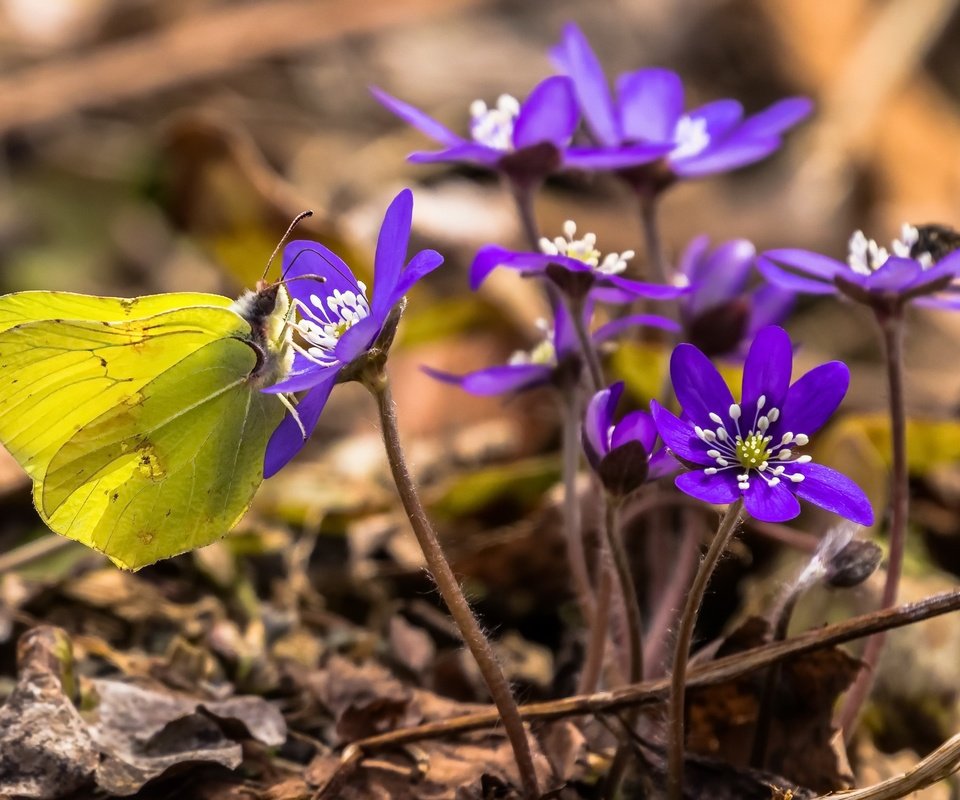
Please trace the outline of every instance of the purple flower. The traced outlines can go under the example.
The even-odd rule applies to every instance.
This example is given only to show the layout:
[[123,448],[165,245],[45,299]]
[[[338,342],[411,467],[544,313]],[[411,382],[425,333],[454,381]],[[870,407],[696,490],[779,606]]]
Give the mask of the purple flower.
[[[555,319],[552,328],[546,320],[539,320],[538,326],[544,334],[542,340],[529,351],[516,351],[507,363],[478,370],[462,375],[455,375],[424,366],[424,371],[435,378],[456,385],[471,394],[485,396],[522,391],[545,385],[565,387],[579,378],[580,352],[576,334],[565,306],[559,303],[555,311]],[[674,321],[656,315],[638,314],[619,318],[600,327],[590,335],[595,344],[602,344],[628,328],[641,325],[673,331],[680,330]],[[592,303],[587,302],[584,309],[585,324],[588,328],[592,315]]]
[[[812,110],[812,101],[801,97],[785,99],[746,119],[740,102],[728,99],[715,101],[685,113],[683,85],[678,75],[670,70],[654,68],[625,73],[616,80],[616,99],[612,96],[599,61],[582,32],[572,22],[565,27],[560,43],[550,53],[560,71],[572,78],[577,101],[595,142],[595,153],[626,157],[638,145],[657,145],[667,149],[656,178],[661,189],[677,178],[699,177],[740,167],[763,159],[780,146],[782,133],[805,118]],[[661,157],[652,153],[644,158],[639,153],[630,163],[636,166],[655,161]]]
[[442,256],[433,250],[421,250],[410,261],[406,260],[412,217],[413,196],[409,189],[403,189],[390,204],[381,226],[375,256],[375,281],[371,301],[367,299],[366,286],[356,278],[345,262],[323,245],[309,241],[292,241],[284,248],[283,273],[293,306],[300,318],[294,327],[300,340],[292,342],[295,353],[293,364],[284,380],[262,390],[281,395],[306,390],[296,407],[296,414],[288,413],[273,434],[266,449],[264,475],[268,477],[276,473],[300,450],[315,427],[332,389],[346,368],[377,344],[395,308],[413,284],[444,262]]
[[629,412],[618,422],[613,422],[616,408],[625,388],[622,381],[598,392],[591,398],[586,411],[582,433],[584,451],[591,466],[600,478],[605,490],[617,496],[623,496],[640,487],[646,480],[677,472],[677,462],[664,447],[656,448],[658,433],[652,415],[642,411]]
[[777,326],[762,328],[750,349],[744,366],[741,400],[737,404],[719,373],[703,353],[691,344],[680,344],[671,357],[671,381],[684,414],[679,418],[653,401],[652,410],[659,433],[675,456],[690,466],[690,471],[676,477],[676,485],[684,492],[703,501],[720,504],[731,503],[743,495],[747,511],[759,520],[778,522],[794,518],[801,512],[798,497],[863,525],[873,524],[873,511],[863,491],[843,474],[812,462],[810,456],[798,453],[834,412],[848,389],[849,371],[842,362],[830,362],[814,368],[791,385],[792,347],[788,334]]
[[915,226],[903,224],[900,238],[891,242],[892,253],[858,231],[850,238],[847,263],[810,251],[795,249],[766,250],[759,258],[757,266],[769,281],[791,291],[815,294],[831,294],[842,293],[858,301],[882,310],[914,300],[924,305],[960,309],[960,287],[953,282],[960,271],[960,251],[945,246],[941,240],[945,229],[940,226]]
[[555,75],[538,84],[523,103],[510,95],[502,94],[494,107],[488,107],[483,100],[475,100],[470,106],[470,139],[459,136],[421,111],[375,87],[370,87],[374,97],[390,111],[440,144],[441,151],[411,153],[408,160],[419,163],[446,162],[467,162],[499,170],[518,178],[542,178],[564,166],[584,168],[614,168],[631,164],[639,157],[655,158],[667,151],[661,146],[645,145],[629,149],[627,155],[619,156],[597,152],[595,148],[569,147],[580,118],[570,78]]
[[553,240],[545,238],[540,240],[541,252],[518,252],[494,245],[487,245],[479,249],[470,269],[470,286],[475,290],[491,272],[499,266],[529,274],[543,274],[556,283],[570,296],[583,296],[589,292],[594,299],[606,302],[629,302],[636,298],[672,299],[689,292],[689,288],[639,282],[621,277],[628,262],[636,254],[631,250],[603,255],[596,248],[596,235],[590,232],[577,239],[577,228],[573,221],[568,220],[564,226],[564,235]]
[[762,327],[782,322],[792,309],[795,297],[793,293],[766,283],[751,290],[746,289],[755,263],[755,248],[749,241],[741,239],[728,241],[711,250],[708,237],[700,236],[691,241],[679,261],[676,283],[692,286],[692,292],[680,299],[680,311],[685,340],[693,344],[709,356],[733,355],[742,358],[746,353],[746,346]]

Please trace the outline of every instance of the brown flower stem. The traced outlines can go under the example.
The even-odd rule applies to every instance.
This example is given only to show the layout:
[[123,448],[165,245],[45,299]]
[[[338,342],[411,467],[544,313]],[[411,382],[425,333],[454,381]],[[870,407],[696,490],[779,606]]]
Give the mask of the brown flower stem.
[[507,182],[516,207],[521,226],[528,245],[534,252],[540,252],[540,235],[535,213],[534,200],[535,194],[534,190],[535,186],[527,182],[519,181],[507,178]]
[[604,377],[598,354],[583,318],[585,297],[567,297],[568,311],[571,318],[571,323],[575,332],[583,359],[587,367],[588,384],[591,395],[599,391],[604,385]]
[[645,677],[653,677],[662,672],[662,662],[669,632],[674,624],[680,609],[681,604],[695,573],[701,540],[701,522],[696,512],[686,509],[681,516],[684,522],[682,538],[679,547],[673,559],[674,564],[666,590],[658,600],[658,605],[650,624],[644,650]]
[[670,696],[668,708],[667,739],[668,761],[667,788],[669,800],[682,800],[685,740],[685,704],[686,674],[693,634],[706,588],[721,556],[726,549],[736,529],[743,507],[743,499],[740,498],[729,506],[700,565],[680,617],[672,669]]
[[[903,379],[903,314],[899,309],[889,314],[876,314],[882,333],[888,386],[892,452],[891,503],[887,570],[880,608],[885,609],[893,607],[897,601],[899,585],[903,565],[909,508],[909,478],[906,449],[906,416]],[[872,686],[885,637],[882,633],[867,640],[862,657],[862,666],[857,678],[846,696],[838,718],[838,725],[849,740],[857,719]]]
[[513,749],[525,799],[530,800],[541,798],[529,741],[514,698],[490,644],[484,635],[442,550],[440,543],[423,507],[405,459],[400,441],[396,415],[388,381],[384,372],[378,370],[375,376],[366,376],[364,383],[376,398],[388,462],[401,500],[426,561],[427,565],[440,593],[475,660],[500,716],[504,729]]
[[670,279],[657,223],[658,195],[653,193],[638,191],[637,196],[640,208],[640,217],[643,230],[647,259],[651,271],[650,278],[659,283],[668,283]]
[[642,680],[643,673],[642,619],[637,592],[628,555],[625,549],[619,522],[620,499],[607,496],[605,505],[604,535],[618,579],[619,588],[627,618],[628,660],[628,682],[632,684]]
[[595,606],[592,584],[587,566],[583,537],[579,495],[577,484],[580,464],[581,436],[581,417],[579,391],[562,392],[561,399],[563,418],[562,446],[563,452],[563,478],[564,492],[563,521],[569,566],[577,599],[585,623],[588,627],[594,624]]

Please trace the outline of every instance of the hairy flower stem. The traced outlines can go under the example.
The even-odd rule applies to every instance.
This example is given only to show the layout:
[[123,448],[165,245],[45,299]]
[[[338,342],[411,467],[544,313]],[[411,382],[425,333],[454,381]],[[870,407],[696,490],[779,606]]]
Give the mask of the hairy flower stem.
[[707,586],[721,556],[726,549],[736,529],[743,507],[743,498],[739,499],[729,506],[707,551],[698,569],[679,620],[671,677],[671,686],[668,709],[667,737],[668,763],[667,784],[668,800],[682,800],[685,744],[685,700],[686,674],[693,634],[701,605]]
[[589,634],[585,658],[577,689],[577,694],[587,694],[597,691],[609,639],[611,603],[613,592],[613,571],[609,556],[605,549],[600,553],[599,574],[594,611],[588,619]]
[[599,391],[604,385],[604,378],[599,356],[591,338],[584,320],[584,304],[587,300],[583,297],[568,297],[568,309],[573,327],[576,334],[582,357],[586,365],[589,390],[591,395]]
[[367,378],[364,382],[376,399],[388,462],[401,500],[426,561],[427,565],[440,593],[475,660],[501,718],[503,726],[512,747],[526,800],[537,800],[541,796],[529,742],[514,698],[489,642],[484,635],[443,552],[436,534],[426,514],[407,466],[400,441],[395,409],[386,375],[380,371],[376,376]]
[[595,624],[595,604],[592,585],[587,566],[583,537],[579,495],[577,486],[580,463],[581,441],[581,413],[579,391],[562,392],[563,430],[562,434],[564,495],[563,502],[563,520],[568,561],[576,596],[585,624],[589,627]]
[[669,283],[670,279],[657,223],[658,199],[658,193],[638,191],[637,196],[640,208],[640,216],[651,279],[659,283]]
[[[903,564],[909,507],[909,478],[906,449],[906,415],[903,379],[903,338],[904,328],[902,311],[898,309],[890,314],[876,314],[882,335],[888,384],[892,451],[892,471],[890,495],[891,506],[889,536],[889,549],[886,578],[881,599],[880,609],[892,608],[896,603]],[[885,634],[877,634],[867,640],[862,657],[862,666],[857,678],[847,694],[838,718],[839,726],[849,740],[862,707],[871,689],[885,638]]]

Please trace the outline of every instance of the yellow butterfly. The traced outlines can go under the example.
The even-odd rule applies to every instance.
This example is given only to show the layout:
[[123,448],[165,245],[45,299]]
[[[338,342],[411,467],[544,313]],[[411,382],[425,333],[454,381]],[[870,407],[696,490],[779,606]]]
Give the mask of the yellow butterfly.
[[223,536],[244,514],[263,478],[264,451],[269,437],[283,416],[287,399],[258,391],[286,374],[292,360],[287,319],[290,299],[281,284],[262,286],[235,301],[213,294],[177,293],[126,299],[41,291],[0,296],[0,440],[33,479],[33,503],[50,529],[104,553],[117,565],[131,570],[210,543]]

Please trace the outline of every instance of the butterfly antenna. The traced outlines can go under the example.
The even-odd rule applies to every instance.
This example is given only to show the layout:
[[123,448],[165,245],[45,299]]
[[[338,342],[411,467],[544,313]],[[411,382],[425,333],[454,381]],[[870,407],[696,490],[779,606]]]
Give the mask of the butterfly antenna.
[[313,210],[305,210],[296,216],[289,225],[286,231],[277,244],[266,265],[261,281],[265,280],[272,264],[282,247],[288,239],[298,224],[303,220],[313,215]]

